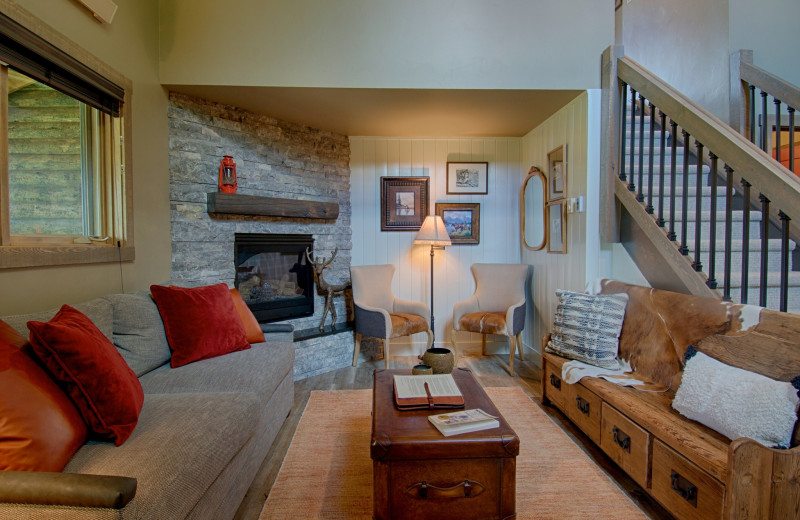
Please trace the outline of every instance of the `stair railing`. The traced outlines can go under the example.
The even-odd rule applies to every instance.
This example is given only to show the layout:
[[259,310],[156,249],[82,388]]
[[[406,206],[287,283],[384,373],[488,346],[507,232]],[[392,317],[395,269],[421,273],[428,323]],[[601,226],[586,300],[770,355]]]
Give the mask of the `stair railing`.
[[[731,301],[732,280],[737,275],[732,272],[734,193],[741,195],[742,223],[741,280],[740,301],[747,304],[749,285],[749,239],[752,197],[757,194],[761,212],[761,259],[758,280],[759,293],[758,304],[767,307],[767,286],[776,282],[768,277],[770,215],[780,223],[781,265],[778,283],[780,290],[778,308],[787,311],[790,258],[789,240],[791,219],[800,209],[800,180],[743,136],[667,84],[630,58],[618,57],[621,49],[613,46],[604,55],[604,76],[616,67],[617,85],[607,89],[607,110],[611,118],[609,130],[616,126],[617,136],[609,140],[609,175],[613,172],[617,178],[614,193],[629,213],[648,213],[661,241],[668,240],[696,274],[704,280],[706,288],[719,297],[716,265],[717,220],[716,195],[720,184],[724,188],[725,204],[722,297]],[[712,190],[709,226],[709,272],[704,276],[701,260],[702,226],[702,192],[705,185]],[[688,225],[691,221],[689,202],[690,175],[695,175],[694,236],[689,236]],[[654,168],[657,163],[659,169],[657,208],[653,205]],[[637,123],[640,142],[631,142],[626,155],[626,131],[630,130],[630,138],[635,140]],[[664,189],[667,181],[670,187],[668,212],[665,216]],[[676,163],[679,147],[683,152],[681,174]],[[703,168],[709,165],[708,185],[703,180]],[[612,158],[610,148],[618,143],[617,156]],[[649,134],[644,136],[645,119],[649,119]],[[671,132],[668,146],[666,136],[667,121]],[[660,139],[654,138],[657,125]],[[679,201],[677,194],[679,185],[682,189]],[[647,173],[644,168],[645,157],[648,162]],[[701,290],[691,290],[695,294],[703,294]],[[662,243],[657,246],[667,251]],[[691,165],[696,170],[690,174]]]
[[[731,97],[731,117],[732,125],[764,151],[769,152],[769,130],[774,126],[770,122],[769,106],[770,100],[774,107],[774,115],[775,141],[772,148],[775,152],[775,159],[779,162],[783,161],[781,146],[781,130],[786,123],[789,131],[788,164],[789,171],[795,171],[795,113],[800,107],[800,89],[788,82],[755,65],[752,50],[741,50],[731,55],[731,72],[732,76]],[[784,103],[788,114],[785,119],[782,113]]]

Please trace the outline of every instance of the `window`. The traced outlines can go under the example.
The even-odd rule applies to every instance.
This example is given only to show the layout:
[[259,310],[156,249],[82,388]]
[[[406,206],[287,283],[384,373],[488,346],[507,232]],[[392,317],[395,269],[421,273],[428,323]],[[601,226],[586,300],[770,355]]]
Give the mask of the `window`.
[[[0,268],[112,261],[133,259],[132,224],[126,196],[130,189],[130,177],[125,173],[130,154],[125,147],[125,89],[67,53],[70,44],[60,40],[58,48],[5,15],[0,16],[0,153],[0,185]],[[103,71],[127,86],[128,81],[92,58]],[[86,58],[87,54],[73,45],[74,52]]]

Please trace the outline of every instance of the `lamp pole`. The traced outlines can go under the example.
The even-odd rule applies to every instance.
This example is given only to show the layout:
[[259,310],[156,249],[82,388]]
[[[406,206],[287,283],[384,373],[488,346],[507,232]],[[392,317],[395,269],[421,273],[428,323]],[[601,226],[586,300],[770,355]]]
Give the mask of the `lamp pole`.
[[430,255],[430,275],[431,285],[430,289],[431,297],[430,295],[431,309],[431,328],[433,340],[435,343],[435,332],[434,309],[434,250],[435,246],[431,244]]

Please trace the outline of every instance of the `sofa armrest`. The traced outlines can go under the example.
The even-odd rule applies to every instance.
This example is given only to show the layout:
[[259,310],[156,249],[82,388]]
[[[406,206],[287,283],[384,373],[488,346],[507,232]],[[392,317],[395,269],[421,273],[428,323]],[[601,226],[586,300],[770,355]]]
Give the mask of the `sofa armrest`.
[[0,471],[0,502],[7,503],[93,507],[121,509],[135,496],[137,485],[136,479],[128,477],[52,472]]
[[430,308],[424,303],[411,301],[395,298],[393,305],[393,313],[400,313],[416,315],[423,317],[430,326]]

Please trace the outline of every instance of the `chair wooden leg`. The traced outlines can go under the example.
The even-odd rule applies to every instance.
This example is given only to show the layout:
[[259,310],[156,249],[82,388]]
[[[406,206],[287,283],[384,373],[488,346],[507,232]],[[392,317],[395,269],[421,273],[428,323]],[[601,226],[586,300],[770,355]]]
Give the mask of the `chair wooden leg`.
[[385,368],[388,369],[389,367],[389,363],[390,341],[388,338],[384,339],[384,360]]
[[482,355],[485,356],[486,354],[486,334],[481,334],[482,340]]
[[355,333],[355,341],[354,350],[353,363],[353,367],[357,366],[357,363],[360,350],[361,338],[361,334],[359,333]]
[[509,336],[509,346],[510,350],[509,365],[509,373],[513,378],[514,374],[514,361],[516,346],[516,341],[514,336]]
[[456,329],[452,327],[450,337],[450,341],[454,357],[454,366],[458,365],[457,364],[457,356],[456,335]]
[[523,344],[521,338],[521,332],[516,335],[516,338],[517,348],[520,360],[524,361],[524,351]]

